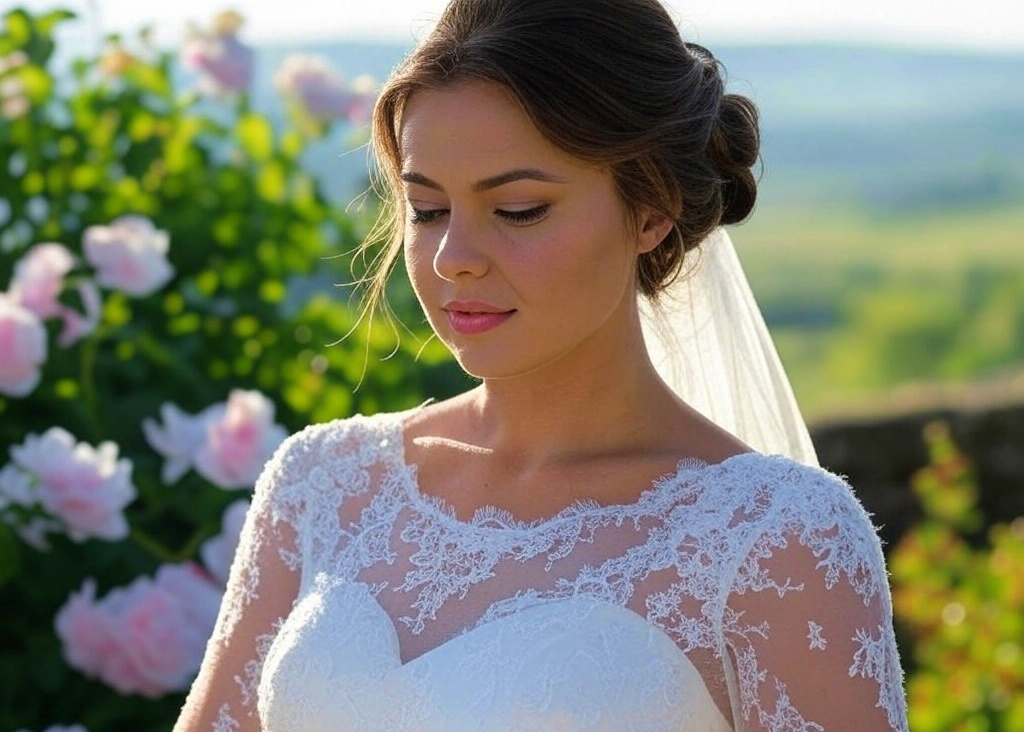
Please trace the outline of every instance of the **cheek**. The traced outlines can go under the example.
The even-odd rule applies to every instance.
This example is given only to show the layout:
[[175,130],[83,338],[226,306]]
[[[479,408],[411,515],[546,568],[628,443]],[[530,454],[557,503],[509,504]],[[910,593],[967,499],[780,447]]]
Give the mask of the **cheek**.
[[416,236],[407,230],[403,252],[406,270],[414,290],[422,301],[422,293],[430,284],[435,277],[433,270],[433,251],[422,236]]
[[569,285],[586,300],[591,298],[599,300],[618,290],[632,279],[635,265],[635,256],[630,249],[627,239],[617,228],[617,221],[609,217],[599,219],[576,219],[574,225],[563,227],[553,235],[548,245],[553,251],[538,264],[538,271],[544,271],[547,277]]

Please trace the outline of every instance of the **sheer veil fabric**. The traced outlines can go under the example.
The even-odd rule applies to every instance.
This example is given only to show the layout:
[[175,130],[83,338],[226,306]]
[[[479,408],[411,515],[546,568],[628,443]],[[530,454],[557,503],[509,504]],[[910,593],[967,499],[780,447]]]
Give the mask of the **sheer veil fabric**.
[[762,454],[781,454],[808,465],[818,465],[815,450],[784,370],[728,233],[720,227],[698,247],[700,259],[693,271],[685,272],[653,303],[641,296],[640,303],[647,348],[660,375],[684,401]]

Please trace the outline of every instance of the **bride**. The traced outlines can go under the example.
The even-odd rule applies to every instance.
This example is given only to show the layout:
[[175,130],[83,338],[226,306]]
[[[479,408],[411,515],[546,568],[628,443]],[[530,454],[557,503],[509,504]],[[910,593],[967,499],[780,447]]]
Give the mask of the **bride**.
[[386,276],[401,256],[429,324],[479,386],[458,397],[397,414],[362,416],[309,427],[284,443],[259,481],[214,635],[176,731],[358,732],[643,730],[653,732],[907,730],[883,556],[870,520],[843,481],[819,468],[785,378],[722,225],[745,220],[754,205],[758,135],[756,110],[747,98],[724,93],[719,65],[707,50],[683,40],[658,0],[452,0],[437,25],[386,84],[374,112],[373,145],[392,198],[381,229],[386,239],[370,302],[379,300]]

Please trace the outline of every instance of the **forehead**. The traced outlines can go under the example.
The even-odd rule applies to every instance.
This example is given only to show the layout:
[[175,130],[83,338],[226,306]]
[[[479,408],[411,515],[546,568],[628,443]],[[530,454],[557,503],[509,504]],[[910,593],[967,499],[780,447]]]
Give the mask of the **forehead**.
[[444,88],[418,90],[412,94],[404,108],[400,133],[400,153],[404,171],[415,171],[433,177],[440,175],[453,176],[471,173],[480,177],[523,165],[565,168],[582,167],[581,163],[559,149],[544,137],[509,91],[496,84],[479,81],[464,81]]

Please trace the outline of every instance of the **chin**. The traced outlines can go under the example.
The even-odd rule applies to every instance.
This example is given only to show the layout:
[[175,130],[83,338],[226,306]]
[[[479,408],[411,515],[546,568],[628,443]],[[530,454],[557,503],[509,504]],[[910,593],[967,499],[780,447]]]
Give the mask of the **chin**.
[[464,345],[460,348],[447,344],[461,368],[471,377],[481,380],[499,380],[515,378],[542,372],[558,363],[566,355],[562,353],[556,354],[527,353],[511,344],[506,343],[475,347]]
[[453,349],[457,363],[468,376],[480,380],[508,378],[523,373],[524,369],[519,368],[507,358],[497,359],[481,358],[479,354],[461,354]]

